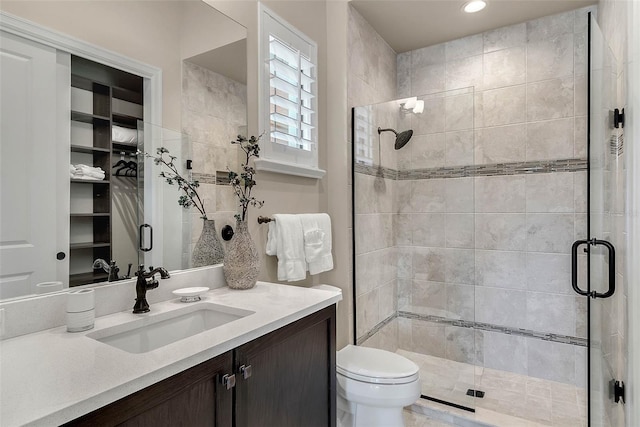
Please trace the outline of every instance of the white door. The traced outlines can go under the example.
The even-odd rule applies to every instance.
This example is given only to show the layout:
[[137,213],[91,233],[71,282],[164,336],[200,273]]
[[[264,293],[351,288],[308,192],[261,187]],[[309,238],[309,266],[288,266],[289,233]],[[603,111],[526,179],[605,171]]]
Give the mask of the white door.
[[[0,36],[0,222],[0,299],[9,298],[36,293],[36,283],[68,279],[59,275],[59,264],[68,262],[66,255],[69,246],[60,246],[57,230],[59,223],[57,203],[68,203],[68,197],[58,195],[60,161],[57,144],[65,143],[68,147],[69,141],[58,141],[57,116],[58,99],[57,72],[57,54],[55,49],[3,32]],[[66,254],[63,260],[57,260],[58,251]]]

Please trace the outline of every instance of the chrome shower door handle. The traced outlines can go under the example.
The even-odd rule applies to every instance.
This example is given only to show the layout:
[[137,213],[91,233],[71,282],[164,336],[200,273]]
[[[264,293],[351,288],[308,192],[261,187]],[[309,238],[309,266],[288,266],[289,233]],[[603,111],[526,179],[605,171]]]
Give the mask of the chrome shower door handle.
[[[609,241],[594,239],[588,240],[578,240],[573,243],[571,253],[572,258],[571,262],[572,272],[572,287],[576,293],[585,296],[589,296],[593,298],[607,298],[611,296],[615,293],[615,248]],[[608,278],[609,280],[607,292],[601,293],[594,291],[586,291],[579,288],[578,284],[577,261],[578,249],[581,245],[596,246],[600,245],[606,247],[608,251]]]

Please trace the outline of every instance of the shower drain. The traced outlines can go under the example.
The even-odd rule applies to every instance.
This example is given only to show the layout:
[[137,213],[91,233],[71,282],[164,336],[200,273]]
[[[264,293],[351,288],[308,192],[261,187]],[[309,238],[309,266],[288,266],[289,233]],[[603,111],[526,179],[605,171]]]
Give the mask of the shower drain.
[[485,394],[485,392],[480,390],[468,389],[466,393],[466,395],[479,398],[483,398]]

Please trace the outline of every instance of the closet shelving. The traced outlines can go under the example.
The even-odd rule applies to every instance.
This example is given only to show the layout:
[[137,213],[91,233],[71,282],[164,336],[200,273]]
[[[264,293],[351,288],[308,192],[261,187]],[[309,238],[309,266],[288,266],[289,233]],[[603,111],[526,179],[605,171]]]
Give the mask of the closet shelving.
[[[74,286],[107,280],[107,273],[102,270],[92,269],[94,259],[101,258],[108,262],[113,258],[113,226],[112,201],[114,194],[112,182],[113,176],[112,166],[120,157],[122,152],[135,153],[137,147],[130,145],[120,146],[112,141],[112,128],[113,124],[130,128],[136,128],[137,121],[142,118],[142,78],[77,57],[72,57],[72,67],[71,84],[72,88],[71,123],[71,165],[80,163],[101,168],[105,173],[105,178],[101,180],[70,179],[71,196],[70,233],[70,272],[69,285]],[[138,118],[128,112],[116,111],[122,103],[138,107],[134,112],[141,111]],[[120,86],[131,86],[126,88]]]

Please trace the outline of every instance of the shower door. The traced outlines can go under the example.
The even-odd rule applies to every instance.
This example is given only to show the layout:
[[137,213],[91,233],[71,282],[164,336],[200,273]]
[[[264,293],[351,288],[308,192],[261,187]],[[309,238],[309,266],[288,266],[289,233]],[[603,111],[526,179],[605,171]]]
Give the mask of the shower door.
[[[476,349],[475,308],[474,178],[469,171],[474,169],[473,131],[474,127],[474,88],[470,87],[353,108],[353,144],[354,314],[355,344],[393,351],[413,361],[419,366],[422,386],[420,402],[436,401],[471,413],[476,409],[476,373],[480,368]],[[410,102],[424,104],[423,110],[414,108]],[[406,140],[410,129],[413,136]]]
[[[594,18],[589,14],[589,39],[588,56],[589,62],[588,133],[588,151],[589,163],[587,239],[575,241],[573,254],[574,274],[574,289],[587,298],[589,351],[588,356],[588,418],[590,426],[621,425],[618,417],[622,415],[622,405],[616,403],[614,382],[621,379],[623,362],[621,358],[624,332],[619,328],[623,323],[625,306],[620,290],[616,291],[617,277],[621,277],[615,256],[615,247],[621,247],[624,229],[624,197],[622,157],[622,124],[617,123],[616,102],[616,61]],[[583,260],[588,272],[586,284],[578,284],[576,268]]]
[[[167,169],[155,163],[153,158],[140,155],[138,159],[138,229],[139,263],[148,266],[164,266],[168,271],[189,268],[191,256],[191,222],[200,216],[184,208],[178,202],[178,194],[174,185],[169,185],[159,174]],[[192,158],[189,148],[188,135],[148,123],[138,121],[138,150],[156,157],[158,148],[165,147],[170,155],[176,157],[176,166],[182,175],[191,177],[191,171],[187,169],[186,159]]]

